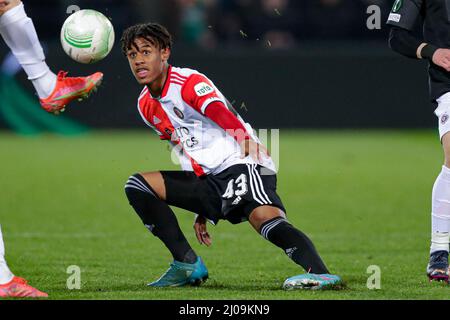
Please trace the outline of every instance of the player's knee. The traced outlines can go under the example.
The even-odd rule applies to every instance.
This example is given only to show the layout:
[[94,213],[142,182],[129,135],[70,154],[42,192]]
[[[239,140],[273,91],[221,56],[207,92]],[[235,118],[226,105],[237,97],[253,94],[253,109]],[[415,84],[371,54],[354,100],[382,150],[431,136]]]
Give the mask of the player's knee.
[[252,212],[249,217],[250,222],[254,228],[258,231],[261,227],[263,225],[269,221],[275,218],[284,218],[286,217],[284,212],[278,208],[269,206],[261,206],[263,207],[259,207]]
[[432,215],[441,218],[448,220],[450,220],[450,203],[448,203],[448,200],[442,198],[436,197],[435,197],[432,202]]
[[450,132],[447,132],[442,136],[441,141],[444,153],[445,159],[445,164],[449,169],[450,167]]
[[141,174],[137,173],[130,176],[127,181],[125,185],[125,192],[131,206],[138,201],[143,197],[147,197],[149,196],[153,197],[157,197],[154,191]]
[[154,230],[155,226],[152,222],[153,221],[152,214],[152,210],[147,210],[158,203],[160,200],[156,195],[153,190],[146,181],[141,174],[134,174],[129,177],[125,185],[125,192],[128,199],[129,203],[134,209],[142,221],[145,226],[155,235],[157,235],[156,231]]
[[445,167],[450,168],[450,153],[449,155],[445,155],[445,158],[444,163]]

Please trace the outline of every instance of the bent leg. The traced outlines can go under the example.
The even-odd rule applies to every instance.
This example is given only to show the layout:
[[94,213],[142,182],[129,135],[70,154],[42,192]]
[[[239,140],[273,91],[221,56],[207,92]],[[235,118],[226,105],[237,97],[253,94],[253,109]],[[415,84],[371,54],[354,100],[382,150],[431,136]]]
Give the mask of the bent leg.
[[303,267],[308,273],[321,274],[328,274],[329,272],[316,250],[311,240],[303,233],[288,222],[283,211],[278,208],[270,206],[260,206],[253,210],[249,217],[249,221],[253,228],[265,238],[280,248],[296,263]]
[[164,182],[160,172],[152,172],[150,173],[137,174],[130,176],[125,186],[125,191],[130,204],[139,216],[146,227],[151,232],[163,242],[169,250],[176,261],[187,263],[195,263],[198,258],[186,239],[180,228],[175,214],[165,201],[166,193]]

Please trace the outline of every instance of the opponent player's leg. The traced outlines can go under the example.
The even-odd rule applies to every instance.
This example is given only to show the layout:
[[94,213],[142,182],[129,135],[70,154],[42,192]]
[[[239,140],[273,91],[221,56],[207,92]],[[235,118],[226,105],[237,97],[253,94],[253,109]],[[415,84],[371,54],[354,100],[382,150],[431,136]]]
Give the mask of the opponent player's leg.
[[445,162],[433,186],[432,195],[432,202],[431,219],[432,229],[430,253],[430,260],[427,267],[427,274],[430,280],[439,280],[448,281],[449,277],[448,266],[449,238],[450,230],[450,123],[449,119],[450,113],[450,99],[447,100],[443,99],[440,102],[438,107],[435,112],[439,120],[439,131],[442,145],[445,157]]
[[41,105],[46,111],[56,113],[63,111],[66,105],[75,99],[82,99],[87,97],[90,93],[94,91],[101,82],[104,74],[96,73],[87,77],[72,78],[66,77],[67,73],[62,71],[57,76],[50,69],[45,61],[45,56],[32,21],[26,14],[23,3],[18,0],[0,0],[0,33],[4,40],[27,74],[33,85],[40,99]]
[[[167,198],[166,185],[161,172],[151,172],[131,175],[125,186],[125,191],[130,204],[139,216],[144,224],[150,232],[162,241],[172,254],[174,261],[168,271],[158,280],[150,284],[152,286],[162,287],[167,286],[179,286],[189,284],[197,284],[207,279],[207,271],[202,261],[196,254],[188,242],[179,226],[176,216],[172,210],[166,202]],[[177,192],[183,193],[185,190],[177,190]],[[181,177],[184,173],[180,172]]]
[[2,234],[0,225],[0,298],[27,297],[33,298],[40,297],[47,297],[47,294],[36,289],[28,285],[26,281],[22,278],[15,276],[9,269],[5,259],[5,252]]

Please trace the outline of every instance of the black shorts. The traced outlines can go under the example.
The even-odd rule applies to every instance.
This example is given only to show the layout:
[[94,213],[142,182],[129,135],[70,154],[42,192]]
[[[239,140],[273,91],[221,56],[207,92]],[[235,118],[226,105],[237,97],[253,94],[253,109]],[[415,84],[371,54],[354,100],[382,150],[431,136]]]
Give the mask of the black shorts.
[[166,192],[166,202],[171,205],[187,210],[200,215],[216,223],[220,220],[227,220],[234,224],[247,221],[250,214],[255,208],[264,205],[274,206],[287,213],[276,191],[277,178],[275,174],[260,174],[263,169],[263,173],[267,173],[268,169],[255,164],[239,164],[230,167],[216,175],[209,175],[205,177],[198,177],[193,172],[187,171],[160,171],[165,182]]

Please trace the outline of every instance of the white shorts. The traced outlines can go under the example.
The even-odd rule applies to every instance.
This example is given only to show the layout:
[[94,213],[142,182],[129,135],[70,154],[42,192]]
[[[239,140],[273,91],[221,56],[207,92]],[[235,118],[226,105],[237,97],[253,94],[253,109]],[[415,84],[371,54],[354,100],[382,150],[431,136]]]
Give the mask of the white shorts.
[[437,99],[438,106],[435,110],[434,112],[438,119],[439,132],[440,140],[442,140],[442,137],[448,132],[450,132],[450,92],[448,92]]

